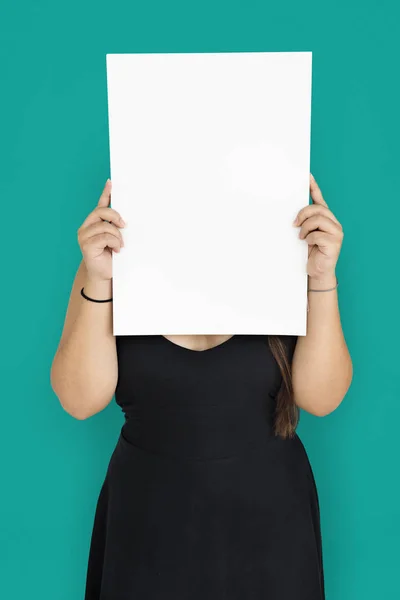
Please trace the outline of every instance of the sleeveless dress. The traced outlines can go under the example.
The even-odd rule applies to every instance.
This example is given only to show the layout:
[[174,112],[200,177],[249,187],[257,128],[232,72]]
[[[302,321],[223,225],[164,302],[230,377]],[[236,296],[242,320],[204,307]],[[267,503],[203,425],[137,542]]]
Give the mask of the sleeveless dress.
[[[110,460],[97,503],[87,568],[85,600],[321,600],[325,599],[318,497],[313,474],[305,449],[297,434],[293,438],[284,440],[273,434],[272,421],[276,395],[281,383],[280,371],[269,347],[267,335],[236,335],[205,351],[189,350],[161,336],[116,336],[119,371],[115,399],[124,412],[125,420]],[[283,335],[291,361],[297,337]]]

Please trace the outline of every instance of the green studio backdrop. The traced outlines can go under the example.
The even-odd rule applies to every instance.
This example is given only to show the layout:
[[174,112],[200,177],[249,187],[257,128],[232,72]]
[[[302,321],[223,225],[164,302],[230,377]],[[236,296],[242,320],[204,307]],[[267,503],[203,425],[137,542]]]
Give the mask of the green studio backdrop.
[[355,368],[352,386],[340,408],[324,419],[302,413],[299,433],[311,459],[320,497],[327,600],[381,600],[399,597],[398,575],[400,526],[398,424],[400,420],[398,284],[399,156],[398,5],[394,2],[264,2],[227,0],[123,2],[27,2],[18,3],[4,2],[0,10],[1,78],[1,198],[2,202],[1,391],[0,597],[9,600],[74,600],[82,598],[95,504],[124,417],[114,402],[99,414],[85,421],[75,420],[62,409],[50,385],[50,366],[60,335],[71,284],[81,256],[76,237],[77,228],[95,205],[109,173],[109,156],[105,53],[132,52],[305,51],[313,51],[311,168],[330,207],[342,223],[346,234],[338,266],[340,314]]

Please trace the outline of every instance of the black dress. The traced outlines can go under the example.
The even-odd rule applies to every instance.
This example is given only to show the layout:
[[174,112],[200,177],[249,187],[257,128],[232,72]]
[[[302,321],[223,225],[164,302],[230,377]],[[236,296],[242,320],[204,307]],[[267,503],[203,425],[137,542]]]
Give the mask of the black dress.
[[[272,426],[274,398],[282,381],[279,368],[269,348],[267,336],[235,335],[219,345],[204,351],[189,350],[161,336],[116,336],[119,370],[116,400],[125,413],[126,419],[111,458],[97,504],[88,564],[85,600],[324,600],[324,589],[318,497],[313,475],[304,446],[298,436],[284,440],[273,435]],[[286,336],[291,360],[296,337]]]

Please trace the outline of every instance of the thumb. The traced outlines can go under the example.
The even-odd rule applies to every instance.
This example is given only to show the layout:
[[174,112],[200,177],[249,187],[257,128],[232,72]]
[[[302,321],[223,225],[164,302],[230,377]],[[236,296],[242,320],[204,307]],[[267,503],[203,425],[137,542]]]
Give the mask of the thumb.
[[112,185],[110,179],[107,179],[106,183],[98,202],[98,206],[104,207],[108,207],[110,205],[111,197],[111,189]]

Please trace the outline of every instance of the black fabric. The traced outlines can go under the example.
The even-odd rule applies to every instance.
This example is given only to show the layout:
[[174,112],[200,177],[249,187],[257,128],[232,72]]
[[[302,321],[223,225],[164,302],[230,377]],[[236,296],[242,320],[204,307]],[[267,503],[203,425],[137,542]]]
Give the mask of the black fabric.
[[[202,352],[186,349],[160,336],[117,336],[119,370],[116,400],[124,411],[126,419],[111,458],[97,504],[88,565],[85,600],[324,600],[324,591],[319,506],[313,473],[304,447],[298,436],[284,441],[272,434],[273,398],[269,392],[278,386],[281,376],[265,336],[236,335],[218,346]],[[295,337],[287,337],[288,342],[293,355]]]

